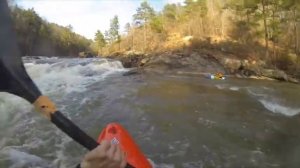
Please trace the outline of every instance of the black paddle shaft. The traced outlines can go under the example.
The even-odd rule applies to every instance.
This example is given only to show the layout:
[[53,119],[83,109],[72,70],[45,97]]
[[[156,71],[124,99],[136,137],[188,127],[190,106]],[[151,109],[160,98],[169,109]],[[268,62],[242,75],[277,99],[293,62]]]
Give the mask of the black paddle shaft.
[[61,113],[62,112],[57,111],[51,115],[51,122],[53,123],[59,128],[72,138],[74,140],[89,150],[93,150],[95,148],[99,145],[94,139],[89,136],[78,127]]
[[[38,88],[34,83],[27,73],[24,66],[21,58],[21,54],[17,44],[17,40],[12,21],[9,8],[6,0],[0,0],[0,92],[7,92],[16,95],[25,99],[31,103],[33,103],[42,95]],[[50,115],[50,120],[60,129],[77,142],[89,150],[96,148],[99,144],[95,140],[89,136],[78,127],[71,121],[58,111],[56,111]],[[126,168],[133,168],[133,166],[127,164]]]
[[6,0],[0,0],[0,92],[7,92],[21,97],[27,100],[32,104],[41,94],[39,90],[28,75],[25,69],[21,58],[21,54],[17,44],[17,40],[9,10]]

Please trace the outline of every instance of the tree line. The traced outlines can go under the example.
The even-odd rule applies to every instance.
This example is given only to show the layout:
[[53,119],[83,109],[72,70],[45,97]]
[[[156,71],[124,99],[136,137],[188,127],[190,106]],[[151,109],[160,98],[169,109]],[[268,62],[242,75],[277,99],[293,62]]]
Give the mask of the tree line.
[[267,59],[271,59],[275,60],[280,56],[280,52],[286,54],[291,53],[299,57],[300,51],[300,47],[299,40],[300,36],[299,32],[300,12],[300,1],[296,0],[246,0],[242,1],[232,0],[227,5],[226,3],[225,10],[231,10],[235,14],[233,22],[235,26],[234,29],[235,30],[232,34],[233,38],[237,39],[240,43],[250,43],[254,41],[258,41],[264,38],[264,43],[265,51],[264,55]]
[[[298,60],[300,52],[300,30],[299,26],[300,18],[300,0],[185,0],[183,4],[166,4],[161,12],[156,12],[147,1],[143,1],[138,8],[133,16],[132,23],[125,24],[125,32],[121,36],[118,32],[118,38],[110,38],[112,26],[109,31],[105,32],[102,39],[101,45],[98,46],[104,54],[111,54],[115,52],[133,51],[148,52],[162,51],[171,38],[176,35],[181,37],[192,36],[194,40],[225,43],[230,47],[238,45],[245,47],[244,54],[253,55],[274,63],[284,69],[287,69],[289,65]],[[236,47],[237,52],[242,47]],[[99,37],[94,40],[98,41]]]
[[[155,20],[156,16],[154,9],[149,5],[147,1],[143,1],[145,2],[142,2],[140,7],[137,9],[137,13],[133,15],[134,21],[133,19],[134,24],[126,23],[125,27],[124,28],[126,33],[125,35],[124,33],[122,38],[121,36],[120,29],[120,27],[118,17],[119,16],[114,16],[114,17],[110,22],[110,28],[104,32],[104,34],[99,30],[97,31],[95,35],[95,39],[94,39],[97,45],[99,55],[103,54],[104,53],[110,53],[121,50],[121,42],[127,42],[126,37],[126,35],[127,34],[129,38],[129,34],[134,30],[132,29],[142,28],[144,33],[143,38],[143,42],[141,43],[139,38],[139,43],[143,45],[143,51],[145,51],[147,47],[147,34],[149,27],[148,21],[149,22],[151,22],[151,26],[154,27],[158,25],[154,25],[160,20]],[[105,48],[107,52],[103,52],[103,48]],[[131,50],[134,48],[132,47],[131,47],[127,50]],[[133,43],[132,41],[132,45],[133,47]],[[138,34],[133,34],[136,35]]]
[[65,27],[52,23],[47,22],[47,21],[42,19],[33,9],[23,9],[16,6],[11,7],[11,13],[17,35],[17,39],[19,47],[23,56],[29,55],[30,56],[78,56],[79,52],[94,53],[91,47],[92,41],[87,39],[84,37],[73,32],[71,25]]
[[12,16],[18,37],[18,43],[21,49],[22,55],[48,55],[77,56],[79,52],[89,52],[93,54],[104,55],[108,55],[117,52],[125,52],[129,51],[150,53],[174,49],[169,47],[173,43],[177,43],[176,38],[189,36],[193,37],[194,47],[201,47],[203,41],[217,45],[224,51],[236,52],[241,55],[246,55],[259,57],[270,62],[283,69],[288,69],[297,62],[300,54],[300,30],[299,26],[300,18],[300,0],[185,0],[183,4],[169,4],[165,5],[162,11],[155,11],[147,1],[143,1],[136,10],[131,23],[125,23],[124,32],[120,32],[120,26],[118,16],[114,16],[110,21],[110,28],[102,33],[99,29],[96,33],[94,41],[85,38],[77,34],[72,31],[72,26],[60,26],[42,19],[33,9],[22,9],[16,6],[12,7]]

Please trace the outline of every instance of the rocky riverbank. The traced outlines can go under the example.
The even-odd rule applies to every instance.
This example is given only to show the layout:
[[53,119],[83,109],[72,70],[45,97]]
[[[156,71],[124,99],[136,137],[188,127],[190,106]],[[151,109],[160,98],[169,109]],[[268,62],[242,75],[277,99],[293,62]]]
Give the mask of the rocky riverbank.
[[[129,52],[127,53],[117,53],[108,57],[110,58],[120,60],[125,68],[132,68],[136,67],[140,70],[145,71],[164,72],[171,71],[184,74],[188,74],[195,75],[211,73],[221,72],[227,75],[242,78],[265,79],[284,81],[295,83],[299,83],[299,80],[292,77],[283,71],[267,66],[265,62],[261,60],[239,59],[232,55],[225,54],[221,52],[216,51],[200,50],[187,50],[167,52],[152,54],[146,54]],[[138,73],[134,69],[133,72]]]

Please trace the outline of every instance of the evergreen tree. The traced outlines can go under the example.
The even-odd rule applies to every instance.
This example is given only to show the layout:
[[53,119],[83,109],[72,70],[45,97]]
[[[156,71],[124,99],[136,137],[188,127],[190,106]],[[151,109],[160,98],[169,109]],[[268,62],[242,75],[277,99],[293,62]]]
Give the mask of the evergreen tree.
[[109,31],[107,29],[104,33],[104,37],[106,42],[109,44],[113,43],[112,42]]
[[147,47],[147,23],[155,16],[155,12],[153,8],[146,2],[148,1],[143,1],[140,6],[136,11],[137,13],[133,15],[134,21],[134,22],[140,24],[138,25],[143,25],[144,37],[144,46],[143,51],[145,51]]
[[131,27],[130,23],[126,23],[124,29],[127,34],[128,35],[131,29]]
[[143,1],[136,11],[137,13],[133,15],[134,21],[137,22],[141,23],[143,25],[147,23],[147,21],[151,20],[155,15],[155,12],[153,8],[149,5],[147,1],[144,1],[144,3]]
[[164,7],[163,12],[163,16],[169,21],[174,21],[178,20],[177,11],[177,6],[174,4],[168,4]]
[[98,49],[98,54],[99,56],[102,52],[102,48],[105,47],[106,43],[104,36],[101,32],[100,30],[96,30],[98,31],[96,32],[94,41],[96,42]]
[[153,17],[150,22],[151,29],[156,32],[158,33],[162,33],[163,31],[163,23],[162,16],[158,15],[158,16]]
[[113,16],[115,17],[111,20],[109,32],[110,41],[113,42],[118,42],[120,41],[119,26],[120,28],[119,23],[118,16]]
[[20,48],[22,55],[39,55],[54,56],[52,55],[76,56],[79,52],[84,51],[89,51],[92,49],[90,47],[91,41],[79,35],[74,33],[71,25],[64,27],[53,23],[49,23],[41,18],[33,9],[22,9],[16,6],[11,7],[12,14],[12,18],[14,22],[15,28],[17,35],[18,44]]

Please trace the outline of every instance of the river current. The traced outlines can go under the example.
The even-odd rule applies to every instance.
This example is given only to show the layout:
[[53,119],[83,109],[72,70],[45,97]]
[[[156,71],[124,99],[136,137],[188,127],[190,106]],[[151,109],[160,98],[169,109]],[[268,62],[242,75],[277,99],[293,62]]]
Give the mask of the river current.
[[[281,167],[296,168],[300,167],[300,85],[273,81],[229,78],[225,80],[211,80],[201,76],[179,75],[171,72],[165,73],[149,73],[130,75],[124,75],[127,71],[119,61],[98,58],[84,59],[29,57],[24,59],[26,69],[43,93],[51,98],[65,115],[95,139],[107,123],[116,122],[121,124],[128,130],[149,159],[159,168],[249,168],[255,167],[262,168],[277,168]],[[82,158],[87,151],[73,141],[54,126],[40,114],[34,111],[30,104],[18,97],[4,93],[0,93],[0,167],[6,168],[41,167],[74,167]]]

